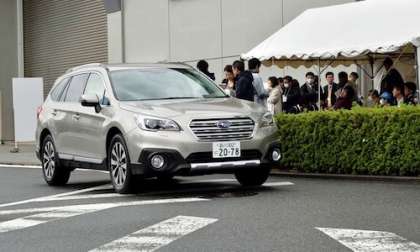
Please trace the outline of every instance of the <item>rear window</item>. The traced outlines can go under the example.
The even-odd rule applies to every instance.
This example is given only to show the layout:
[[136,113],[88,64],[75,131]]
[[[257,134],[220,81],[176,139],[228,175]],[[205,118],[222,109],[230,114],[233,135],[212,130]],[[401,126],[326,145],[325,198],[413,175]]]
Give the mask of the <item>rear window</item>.
[[89,74],[82,74],[74,76],[73,76],[67,89],[66,95],[64,101],[67,102],[79,102],[81,96],[84,90],[86,82],[89,76]]
[[64,79],[58,83],[55,87],[51,92],[50,96],[53,101],[59,101],[65,87],[69,80],[69,78],[66,78]]

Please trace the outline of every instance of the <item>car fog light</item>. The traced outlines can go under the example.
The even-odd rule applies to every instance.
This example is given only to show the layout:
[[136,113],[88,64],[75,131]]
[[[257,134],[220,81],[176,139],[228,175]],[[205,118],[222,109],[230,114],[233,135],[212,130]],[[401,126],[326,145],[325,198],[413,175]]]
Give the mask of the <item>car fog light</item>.
[[150,162],[153,168],[157,169],[161,169],[165,164],[165,158],[161,155],[157,154],[152,157]]
[[275,148],[272,152],[272,160],[275,161],[279,161],[281,158],[281,153],[279,149],[277,148]]

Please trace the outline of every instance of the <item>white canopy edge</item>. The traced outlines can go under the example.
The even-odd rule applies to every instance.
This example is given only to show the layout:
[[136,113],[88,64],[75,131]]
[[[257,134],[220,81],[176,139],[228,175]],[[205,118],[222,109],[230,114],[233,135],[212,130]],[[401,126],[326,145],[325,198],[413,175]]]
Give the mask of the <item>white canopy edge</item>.
[[420,5],[420,0],[369,0],[361,2],[351,3],[307,10],[295,19],[248,52],[240,56],[244,59],[258,58],[268,65],[274,63],[279,66],[285,65],[295,67],[303,65],[309,66],[322,61],[325,66],[331,60],[333,65],[350,65],[357,61],[361,64],[365,63],[371,59],[372,55],[398,53],[415,53],[416,47],[420,47],[420,30],[416,24],[420,24],[420,16],[418,12]]

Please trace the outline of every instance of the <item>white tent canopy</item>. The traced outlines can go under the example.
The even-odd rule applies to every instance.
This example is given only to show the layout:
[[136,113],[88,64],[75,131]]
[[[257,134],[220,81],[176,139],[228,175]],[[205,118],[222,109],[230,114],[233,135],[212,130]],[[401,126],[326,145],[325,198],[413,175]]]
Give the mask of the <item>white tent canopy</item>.
[[329,61],[334,60],[336,64],[351,64],[356,61],[365,61],[373,56],[396,53],[413,55],[420,46],[420,0],[368,0],[364,1],[320,8],[309,9],[247,53],[242,55],[242,59],[258,58],[267,64],[274,63],[280,66],[295,66],[316,64],[320,60],[325,65]]

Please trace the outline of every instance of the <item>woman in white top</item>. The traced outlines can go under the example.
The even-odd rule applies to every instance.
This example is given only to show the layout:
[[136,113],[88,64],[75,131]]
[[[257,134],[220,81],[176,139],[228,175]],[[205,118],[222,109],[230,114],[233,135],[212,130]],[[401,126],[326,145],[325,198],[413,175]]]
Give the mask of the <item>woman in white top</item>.
[[268,109],[271,113],[276,114],[282,112],[282,94],[278,80],[276,77],[270,77],[267,82],[268,86],[269,97],[268,97],[267,101],[267,105]]

